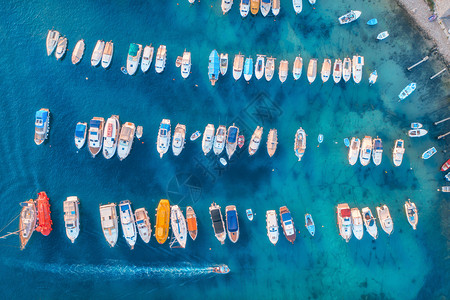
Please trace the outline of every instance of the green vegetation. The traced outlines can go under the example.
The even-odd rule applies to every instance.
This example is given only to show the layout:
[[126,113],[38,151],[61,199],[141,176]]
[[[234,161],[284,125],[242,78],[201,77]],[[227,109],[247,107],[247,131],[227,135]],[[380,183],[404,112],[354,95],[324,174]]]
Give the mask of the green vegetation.
[[435,6],[435,4],[433,0],[426,0],[427,3],[430,9],[430,10],[434,12]]

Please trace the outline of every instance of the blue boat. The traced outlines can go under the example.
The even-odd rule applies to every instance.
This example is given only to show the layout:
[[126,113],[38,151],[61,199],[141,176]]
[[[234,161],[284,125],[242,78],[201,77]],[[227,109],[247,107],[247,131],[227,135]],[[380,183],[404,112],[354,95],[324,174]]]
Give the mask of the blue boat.
[[344,143],[346,147],[349,147],[350,146],[350,142],[348,138],[344,138]]
[[422,154],[422,159],[428,159],[436,153],[437,153],[437,151],[435,147],[433,147],[429,149]]
[[78,122],[76,126],[75,133],[75,144],[78,149],[81,149],[85,143],[86,138],[87,124],[88,123],[84,123]]
[[253,59],[251,57],[247,57],[249,58],[246,58],[244,66],[244,77],[246,81],[250,81],[251,77],[252,79],[253,71]]
[[319,134],[318,137],[318,142],[321,143],[323,142],[323,134]]
[[228,157],[229,160],[234,153],[236,149],[237,143],[237,138],[239,134],[239,128],[237,127],[234,124],[228,128],[228,131],[226,143],[226,150]]
[[229,239],[234,243],[236,243],[239,237],[239,226],[238,217],[237,213],[236,208],[234,205],[230,205],[226,207],[226,220],[228,235]]
[[35,119],[35,133],[34,140],[37,145],[39,145],[43,143],[46,138],[47,140],[49,128],[49,121],[50,113],[49,109],[43,108],[36,112]]
[[220,61],[218,53],[216,50],[213,50],[210,55],[209,57],[208,74],[209,79],[211,82],[211,83],[213,87],[218,79],[220,70]]
[[[253,219],[253,214],[252,209],[247,209],[246,212],[247,217],[251,222]],[[449,173],[450,175],[450,172]]]
[[416,87],[416,83],[412,82],[414,83],[411,83],[404,88],[399,95],[399,101],[401,101],[405,99],[407,97],[413,92],[415,91]]
[[311,235],[314,236],[315,232],[315,225],[312,216],[309,214],[305,214],[305,225]]
[[377,24],[378,23],[376,18],[374,18],[370,20],[367,22],[367,26],[368,25],[372,26]]

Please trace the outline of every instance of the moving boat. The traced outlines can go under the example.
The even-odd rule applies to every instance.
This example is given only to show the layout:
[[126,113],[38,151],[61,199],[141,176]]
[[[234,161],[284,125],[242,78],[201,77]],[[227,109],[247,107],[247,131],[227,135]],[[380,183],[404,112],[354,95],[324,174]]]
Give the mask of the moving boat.
[[385,205],[380,206],[382,207],[376,207],[378,218],[381,225],[384,231],[389,235],[393,232],[393,223],[388,207]]
[[81,60],[84,54],[85,48],[85,43],[83,39],[77,42],[74,49],[72,53],[72,59],[71,57],[72,62],[74,65],[78,64]]
[[231,8],[233,3],[233,0],[222,0],[221,6],[223,14],[225,15]]
[[424,126],[420,123],[414,122],[415,123],[411,123],[411,128],[414,129],[419,129],[423,127]]
[[343,78],[346,83],[351,77],[352,73],[352,63],[350,58],[348,57],[347,56],[344,60],[343,65]]
[[158,133],[157,142],[157,150],[160,155],[160,158],[164,157],[163,156],[168,150],[170,146],[171,129],[170,120],[168,119],[163,119],[160,125]]
[[295,13],[297,14],[301,13],[302,9],[302,0],[293,0],[293,5]]
[[409,95],[415,91],[416,87],[416,83],[410,83],[403,89],[399,95],[399,101],[401,101],[408,97]]
[[233,63],[233,76],[235,80],[237,80],[241,77],[243,70],[244,61],[244,57],[239,51],[239,54],[235,55],[235,57]]
[[367,232],[375,239],[377,239],[378,235],[376,221],[371,211],[368,207],[366,207],[362,209],[363,218],[365,227]]
[[247,81],[250,81],[251,77],[252,79],[253,71],[253,59],[250,57],[249,57],[245,59],[244,72],[243,70],[244,75],[244,79]]
[[358,138],[354,137],[351,139],[348,156],[349,163],[350,165],[354,165],[356,162],[359,156],[360,148],[361,144],[361,140]]
[[89,150],[93,157],[94,157],[99,153],[102,148],[104,123],[105,123],[104,118],[99,117],[95,117],[90,121],[90,125],[88,137],[89,141],[88,142],[88,146]]
[[215,86],[215,84],[219,77],[220,65],[220,61],[219,56],[216,50],[213,50],[209,56],[208,73],[209,80],[211,81],[212,86]]
[[223,245],[225,241],[226,237],[225,227],[222,215],[220,206],[213,202],[209,208],[209,210],[212,222],[212,226],[214,230],[215,236],[220,242]]
[[110,66],[112,59],[114,47],[114,45],[112,41],[109,41],[108,43],[107,41],[102,55],[101,64],[104,69],[106,69]]
[[103,156],[107,159],[109,159],[114,156],[117,146],[117,142],[119,135],[120,125],[119,120],[119,116],[115,115],[112,115],[107,121],[105,125],[103,136]]
[[214,141],[214,136],[215,128],[213,124],[208,124],[205,128],[202,141],[202,150],[205,155],[207,155],[210,151],[213,145]]
[[182,124],[177,124],[174,131],[173,138],[172,147],[173,153],[176,157],[177,156],[181,153],[184,147],[185,143],[186,126]]
[[413,129],[408,131],[408,136],[411,137],[421,137],[427,134],[428,132],[427,130],[423,129]]
[[343,204],[338,204],[337,209],[337,218],[339,230],[341,237],[348,243],[352,235],[352,226],[351,215],[351,211],[348,204],[346,203],[341,203]]
[[238,242],[239,236],[239,225],[238,216],[236,208],[236,206],[232,205],[228,205],[230,206],[226,206],[226,219],[228,236],[230,240],[234,243]]
[[228,128],[226,144],[226,152],[228,156],[229,161],[230,160],[236,149],[237,143],[237,138],[239,134],[239,128],[234,125],[234,122],[233,125]]
[[35,119],[35,131],[34,140],[36,144],[37,145],[41,145],[48,137],[49,128],[49,123],[50,113],[49,109],[43,108],[42,108],[36,112]]
[[96,67],[100,62],[102,58],[103,53],[105,46],[105,42],[102,40],[98,40],[95,47],[91,57],[91,65],[94,67]]
[[353,79],[355,83],[360,83],[360,82],[362,78],[362,68],[364,64],[364,57],[362,56],[353,56],[352,68],[354,69],[352,71],[353,75]]
[[245,18],[248,14],[250,10],[250,0],[241,0],[240,5],[240,11],[241,17]]
[[281,207],[279,213],[280,213],[280,217],[281,225],[283,229],[283,232],[288,241],[292,243],[293,244],[296,238],[296,232],[293,219],[290,212],[286,206],[282,206],[284,207]]
[[51,210],[50,209],[49,199],[44,191],[43,191],[39,193],[38,194],[38,199],[36,200],[37,218],[37,226],[35,230],[39,232],[44,236],[48,236],[52,230]]
[[167,52],[166,47],[165,45],[160,45],[157,51],[157,54],[155,60],[155,69],[157,73],[161,73],[164,71],[166,63]]
[[225,54],[221,53],[220,56],[220,72],[223,77],[227,72],[228,66],[228,55],[226,52]]
[[447,171],[450,167],[450,159],[449,159],[442,165],[440,170],[443,171]]
[[363,236],[363,222],[361,214],[358,208],[352,208],[351,211],[352,223],[352,227],[353,235],[359,240],[361,240]]
[[198,232],[197,220],[194,209],[190,206],[187,206],[186,211],[186,218],[188,229],[189,234],[193,241],[194,240],[195,240],[197,236]]
[[144,243],[149,243],[151,236],[152,231],[151,226],[150,220],[148,214],[148,213],[145,208],[140,208],[135,210],[135,214],[136,226],[139,234]]
[[340,59],[336,59],[333,66],[333,77],[334,81],[336,84],[339,83],[342,77],[342,60]]
[[309,214],[305,214],[305,226],[308,230],[308,231],[313,237],[315,234],[315,225],[312,216]]
[[136,128],[134,123],[128,122],[126,122],[122,127],[119,138],[117,153],[120,160],[122,160],[126,158],[129,154],[132,148]]
[[265,77],[267,81],[269,81],[273,78],[275,67],[275,58],[271,57],[267,59],[265,67]]
[[255,65],[255,76],[257,80],[258,80],[262,78],[264,74],[265,62],[265,55],[259,55],[258,53],[257,59]]
[[19,230],[20,244],[20,250],[23,250],[34,232],[36,227],[37,214],[35,202],[32,198],[29,200],[21,203],[22,209],[20,215]]
[[389,35],[388,31],[384,31],[382,32],[377,35],[377,40],[383,40],[389,36]]
[[395,141],[395,145],[393,151],[393,162],[395,166],[399,166],[401,165],[404,153],[405,153],[404,142],[402,139],[398,139]]
[[66,37],[59,37],[56,49],[55,56],[57,60],[61,59],[64,55],[66,52],[67,48],[67,44],[68,42]]
[[369,82],[370,86],[376,83],[378,76],[377,71],[375,70],[370,74],[369,78]]
[[219,125],[219,126],[217,129],[213,145],[213,149],[215,154],[218,155],[220,155],[224,149],[225,148],[226,138],[226,132],[227,134],[226,127],[223,125]]
[[181,68],[181,75],[185,80],[190,75],[191,67],[191,53],[185,50],[183,54]]
[[47,55],[50,56],[53,52],[57,46],[60,35],[60,34],[58,31],[54,30],[49,30],[47,36],[46,41],[46,45]]
[[270,158],[271,157],[272,157],[276,151],[278,142],[277,139],[277,130],[275,129],[271,129],[269,132],[267,142],[267,150]]
[[253,213],[251,209],[247,209],[246,212],[247,217],[251,222],[253,219]]
[[198,130],[194,132],[190,137],[190,141],[194,141],[198,139],[201,135],[200,130],[199,132]]
[[251,156],[254,154],[255,154],[259,147],[261,142],[263,131],[263,127],[257,126],[251,138],[249,145],[248,151],[250,156]]
[[411,202],[411,201],[409,198],[408,201],[406,201],[404,205],[405,209],[406,216],[409,223],[413,228],[415,231],[418,221],[418,212],[415,203]]
[[274,16],[277,16],[279,14],[280,10],[280,0],[272,0],[272,12]]
[[125,240],[132,250],[137,240],[137,233],[135,221],[133,212],[131,206],[131,202],[128,200],[124,200],[119,203],[120,219]]
[[429,149],[422,154],[422,159],[428,159],[436,153],[437,151],[435,147],[433,147]]
[[372,157],[373,161],[376,166],[380,165],[380,164],[382,160],[382,155],[383,151],[382,140],[378,137],[373,140],[373,146]]
[[143,53],[141,64],[141,70],[143,73],[147,72],[150,67],[152,63],[154,52],[154,46],[153,48],[151,44],[150,45],[146,45],[144,48]]
[[[295,59],[293,67],[293,74],[294,80],[298,80],[301,77],[303,64],[303,60],[301,56],[300,55],[295,58]],[[303,0],[299,0],[301,1]]]
[[354,11],[352,10],[346,14],[338,18],[340,24],[346,24],[355,21],[360,17],[361,13],[360,11]]
[[367,23],[367,25],[368,25],[372,26],[377,24],[378,23],[376,18],[372,18],[374,19],[370,19]]
[[370,162],[370,158],[371,158],[373,144],[372,141],[372,137],[368,136],[365,136],[362,141],[362,143],[360,151],[360,162],[363,166],[367,166]]
[[258,13],[260,4],[260,0],[250,0],[250,10],[253,15],[256,15]]
[[223,264],[212,268],[212,272],[214,273],[221,274],[226,274],[230,272],[230,270],[228,266]]
[[268,210],[266,213],[266,223],[267,235],[269,238],[270,242],[274,245],[276,245],[278,241],[279,235],[277,215],[275,211],[276,210]]
[[131,43],[129,49],[127,57],[127,65],[126,69],[127,73],[131,76],[135,74],[139,65],[139,62],[141,57],[142,49],[142,45],[134,43]]
[[185,248],[186,246],[187,234],[187,226],[185,218],[181,210],[178,205],[175,205],[171,206],[171,216],[170,214],[171,221],[171,225],[172,231],[176,240],[181,248]]
[[164,244],[168,237],[169,230],[170,216],[170,210],[171,212],[169,201],[166,199],[161,199],[159,203],[157,208],[155,228],[155,237],[158,243],[160,244]]
[[114,247],[117,241],[118,237],[118,221],[116,207],[116,203],[110,203],[106,205],[100,205],[99,207],[101,220],[102,230],[106,240],[111,247]]
[[310,84],[313,83],[316,77],[317,71],[317,59],[314,58],[309,61],[307,72],[307,77]]
[[303,130],[301,126],[297,131],[295,135],[294,151],[296,156],[298,157],[298,161],[301,161],[302,157],[304,154],[306,147],[306,134],[304,130]]
[[74,243],[79,234],[80,230],[79,217],[79,198],[75,196],[70,196],[63,202],[64,218],[66,233],[67,237]]
[[325,61],[324,62],[322,66],[321,74],[321,78],[324,83],[329,79],[331,72],[331,60],[327,58],[323,60]]
[[261,0],[260,5],[261,14],[265,17],[267,16],[271,9],[271,0]]
[[78,149],[80,149],[84,146],[86,138],[87,127],[87,123],[83,122],[78,122],[76,126],[74,140],[75,140],[75,144]]
[[288,75],[288,61],[286,60],[282,60],[280,61],[279,72],[279,79],[283,84],[286,80]]

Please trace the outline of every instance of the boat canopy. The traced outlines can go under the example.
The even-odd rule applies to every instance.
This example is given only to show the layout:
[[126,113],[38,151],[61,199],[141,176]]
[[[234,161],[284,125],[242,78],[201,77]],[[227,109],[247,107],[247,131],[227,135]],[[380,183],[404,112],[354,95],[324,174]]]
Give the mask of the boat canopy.
[[90,127],[97,128],[99,128],[101,123],[100,120],[91,120],[90,123]]
[[271,0],[262,0],[262,3],[266,3],[270,4],[271,2]]
[[84,138],[84,135],[86,127],[84,124],[77,124],[75,132],[75,136],[79,138]]
[[250,0],[242,0],[242,4],[247,5],[250,3]]
[[218,54],[216,50],[213,50],[210,55],[209,57],[208,74],[211,80],[212,75],[216,79],[218,79],[218,77],[220,69],[220,62]]
[[136,56],[139,49],[139,46],[137,44],[133,43],[130,44],[130,45],[128,54],[132,56]]
[[284,222],[292,220],[291,214],[289,212],[285,212],[287,213],[284,213],[281,215],[283,223]]
[[403,147],[403,141],[398,141],[397,143],[397,147],[401,147],[399,148]]
[[130,205],[127,203],[120,205],[120,207],[121,211],[125,212],[129,210],[130,210]]
[[374,148],[375,150],[379,150],[383,149],[381,140],[377,139],[375,141]]
[[351,216],[351,212],[350,209],[342,209],[341,212],[342,217],[349,217]]
[[229,143],[233,143],[236,142],[237,131],[238,131],[236,127],[233,126],[232,128],[231,126],[228,132],[228,141]]
[[216,234],[220,234],[220,233],[224,232],[224,229],[221,216],[220,211],[219,209],[212,209],[210,213],[211,213],[211,216],[213,223],[214,230]]
[[40,110],[36,112],[36,126],[39,127],[44,127],[45,122],[47,121],[48,113],[48,112],[44,110]]
[[232,232],[236,232],[238,229],[237,213],[235,210],[231,210],[227,212],[227,223],[228,231]]

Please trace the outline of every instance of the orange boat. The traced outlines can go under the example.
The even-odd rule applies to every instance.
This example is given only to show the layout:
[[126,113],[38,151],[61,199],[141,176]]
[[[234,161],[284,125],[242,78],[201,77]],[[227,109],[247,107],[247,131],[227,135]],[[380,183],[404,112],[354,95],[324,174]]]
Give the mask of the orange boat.
[[189,205],[186,209],[186,218],[188,227],[189,235],[191,236],[192,240],[195,240],[197,236],[197,221],[195,213],[192,207],[190,206]]
[[258,13],[260,6],[260,0],[251,0],[250,6],[251,12],[254,16],[255,15]]
[[157,209],[155,229],[155,237],[158,243],[160,244],[164,244],[168,237],[169,230],[170,212],[170,204],[168,200],[166,199],[161,199],[158,205]]
[[36,229],[36,231],[41,232],[44,236],[48,236],[52,230],[51,210],[50,209],[49,199],[46,194],[45,192],[40,192],[39,194],[38,192],[37,207],[37,213],[38,225]]

